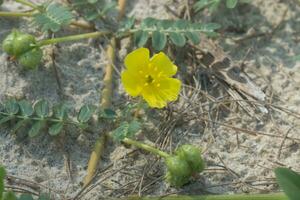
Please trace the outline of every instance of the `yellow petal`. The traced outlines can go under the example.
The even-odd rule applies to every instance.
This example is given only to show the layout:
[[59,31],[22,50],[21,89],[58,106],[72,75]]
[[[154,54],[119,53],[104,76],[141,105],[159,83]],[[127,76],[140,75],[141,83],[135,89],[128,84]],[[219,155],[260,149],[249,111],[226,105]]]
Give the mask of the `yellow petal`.
[[159,96],[158,95],[157,89],[151,86],[147,86],[149,87],[144,87],[142,91],[142,95],[144,99],[148,104],[150,107],[155,108],[162,108],[166,106],[166,101],[165,101]]
[[166,56],[163,52],[159,52],[161,53],[156,54],[151,58],[150,62],[153,66],[154,68],[157,67],[158,71],[161,72],[165,75],[169,77],[170,77],[176,74],[177,70],[177,66],[172,63],[170,59],[169,59],[167,55]]
[[160,81],[160,86],[158,92],[161,97],[166,101],[173,101],[177,100],[180,91],[181,85],[181,81],[177,79],[173,78],[167,78]]
[[149,105],[150,107],[161,108],[165,107],[169,101],[175,101],[178,97],[180,90],[181,85],[181,81],[177,79],[173,78],[165,78],[167,79],[160,80],[160,82],[155,85],[156,84],[152,84],[148,86],[143,88],[141,93],[143,97]]
[[148,66],[150,58],[150,54],[148,49],[146,48],[140,48],[138,49],[137,49],[127,55],[124,62],[126,67],[128,70],[132,70],[137,72],[141,70],[142,70]]
[[126,70],[122,72],[121,76],[121,80],[123,84],[125,91],[130,95],[134,97],[139,95],[141,92],[143,84],[141,79],[135,74],[137,73],[132,73],[128,70]]

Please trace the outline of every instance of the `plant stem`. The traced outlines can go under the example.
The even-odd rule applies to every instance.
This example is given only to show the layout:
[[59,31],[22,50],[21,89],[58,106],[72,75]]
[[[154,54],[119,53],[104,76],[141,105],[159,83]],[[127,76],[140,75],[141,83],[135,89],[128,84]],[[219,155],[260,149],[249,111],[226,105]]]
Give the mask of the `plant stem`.
[[212,195],[194,196],[176,196],[156,197],[130,197],[119,199],[120,200],[289,200],[287,196],[286,196],[282,193],[274,193],[270,194],[256,194],[250,195],[252,194],[246,195],[247,194],[227,195]]
[[34,12],[0,12],[0,17],[32,17],[33,13]]
[[98,31],[96,32],[89,33],[83,34],[73,35],[64,37],[48,39],[40,41],[38,44],[38,46],[43,46],[57,43],[71,41],[85,39],[90,38],[94,38],[110,34],[110,32],[106,31],[101,31],[103,32]]
[[124,143],[132,145],[141,149],[145,150],[162,157],[165,158],[166,158],[171,156],[167,153],[160,150],[156,148],[140,142],[138,141],[127,138],[123,139],[122,142],[124,142]]
[[23,0],[14,0],[19,3],[30,7],[36,10],[40,9],[39,8],[38,6],[30,2]]

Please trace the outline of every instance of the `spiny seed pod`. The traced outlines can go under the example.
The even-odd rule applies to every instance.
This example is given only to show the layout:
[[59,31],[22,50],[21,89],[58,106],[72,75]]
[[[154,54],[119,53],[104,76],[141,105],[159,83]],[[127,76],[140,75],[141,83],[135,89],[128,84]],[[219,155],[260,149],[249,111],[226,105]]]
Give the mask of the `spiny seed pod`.
[[13,30],[4,40],[2,45],[5,52],[9,54],[10,55],[16,56],[16,57],[28,51],[33,48],[36,44],[36,42],[35,37],[29,34],[23,33],[16,30]]
[[34,47],[36,43],[35,37],[29,34],[20,33],[15,39],[13,43],[13,48],[15,57],[25,53]]
[[187,183],[188,183],[190,177],[188,176],[180,176],[172,173],[168,171],[169,172],[167,172],[165,177],[167,182],[171,185],[176,187],[180,187]]
[[19,33],[17,31],[13,31],[3,40],[2,45],[3,49],[6,53],[10,55],[14,55],[14,46],[13,44],[15,39]]
[[198,148],[192,145],[182,145],[176,150],[175,154],[181,158],[182,159],[186,160],[192,170],[192,172],[200,172],[204,170],[205,166],[205,164],[201,156],[201,150]]
[[38,47],[35,48],[30,50],[19,56],[18,59],[19,63],[26,69],[35,69],[41,61],[43,55],[42,50]]
[[186,161],[182,159],[178,156],[171,156],[167,158],[166,158],[165,162],[167,167],[166,181],[170,183],[172,185],[178,187],[183,185],[188,182],[189,179],[192,174],[192,173],[191,169]]

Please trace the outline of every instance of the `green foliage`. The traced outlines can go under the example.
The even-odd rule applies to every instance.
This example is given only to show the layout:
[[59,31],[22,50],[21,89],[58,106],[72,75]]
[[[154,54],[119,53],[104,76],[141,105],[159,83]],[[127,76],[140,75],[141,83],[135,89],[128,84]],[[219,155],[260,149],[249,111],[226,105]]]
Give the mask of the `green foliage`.
[[84,105],[79,111],[77,115],[77,121],[71,120],[68,116],[68,107],[64,104],[60,104],[55,106],[51,110],[49,103],[44,100],[40,100],[35,103],[34,106],[29,102],[25,100],[22,100],[18,102],[13,99],[8,101],[3,105],[0,104],[0,125],[10,122],[13,122],[14,125],[11,130],[11,133],[15,133],[23,127],[28,127],[28,137],[35,137],[39,135],[43,129],[48,128],[49,135],[55,136],[61,133],[65,125],[74,125],[80,128],[83,128],[87,126],[95,111],[96,111],[96,107],[91,105]]
[[59,4],[55,3],[51,4],[45,4],[41,7],[40,12],[34,15],[33,22],[40,27],[45,32],[49,30],[53,32],[56,32],[60,30],[62,26],[69,25],[73,17],[72,13],[65,7]]
[[278,183],[281,188],[289,198],[291,200],[298,200],[300,196],[300,175],[297,173],[289,169],[285,168],[276,168],[275,171],[276,176],[277,180]]
[[197,12],[198,12],[206,8],[207,8],[212,12],[216,10],[219,7],[220,3],[225,2],[226,7],[230,9],[235,8],[238,2],[244,2],[248,0],[198,0],[194,5],[193,7],[196,13]]
[[96,110],[96,107],[93,105],[86,105],[82,106],[77,117],[77,120],[81,123],[85,123],[89,121]]
[[111,133],[114,140],[119,142],[123,140],[125,138],[131,138],[141,129],[141,125],[139,121],[135,120],[133,120],[130,122],[125,121],[121,122],[120,126],[113,131]]
[[74,9],[83,14],[83,16],[86,20],[91,21],[95,20],[99,18],[102,18],[110,12],[114,11],[117,5],[115,1],[109,2],[106,0],[71,0],[71,3]]
[[172,43],[177,46],[182,47],[186,44],[187,40],[189,40],[194,44],[198,44],[200,41],[200,32],[209,35],[217,35],[214,31],[220,27],[218,24],[212,23],[205,24],[195,23],[190,22],[186,20],[179,20],[175,21],[169,20],[160,20],[152,18],[146,18],[141,22],[139,26],[129,29],[130,21],[124,24],[128,27],[124,28],[119,31],[126,31],[126,28],[130,31],[134,33],[134,41],[135,45],[139,47],[144,46],[147,42],[149,38],[151,38],[152,44],[155,50],[159,51],[163,49],[166,45],[169,40]]

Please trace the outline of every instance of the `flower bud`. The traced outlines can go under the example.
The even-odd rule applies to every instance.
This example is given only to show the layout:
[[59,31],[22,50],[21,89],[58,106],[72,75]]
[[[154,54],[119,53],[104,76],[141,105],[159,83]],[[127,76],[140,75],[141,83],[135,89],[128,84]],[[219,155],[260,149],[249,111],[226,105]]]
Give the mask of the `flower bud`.
[[165,177],[167,182],[171,185],[176,187],[180,187],[185,184],[188,183],[190,177],[188,176],[182,176],[174,174],[169,171],[167,172]]
[[201,156],[201,150],[196,147],[192,145],[182,145],[176,150],[175,154],[181,158],[182,159],[186,161],[192,170],[192,172],[200,172],[204,170],[205,166],[205,164]]
[[20,56],[19,56],[18,60],[21,65],[26,69],[35,69],[41,61],[43,55],[42,50],[38,47],[35,48],[30,50],[26,52]]

